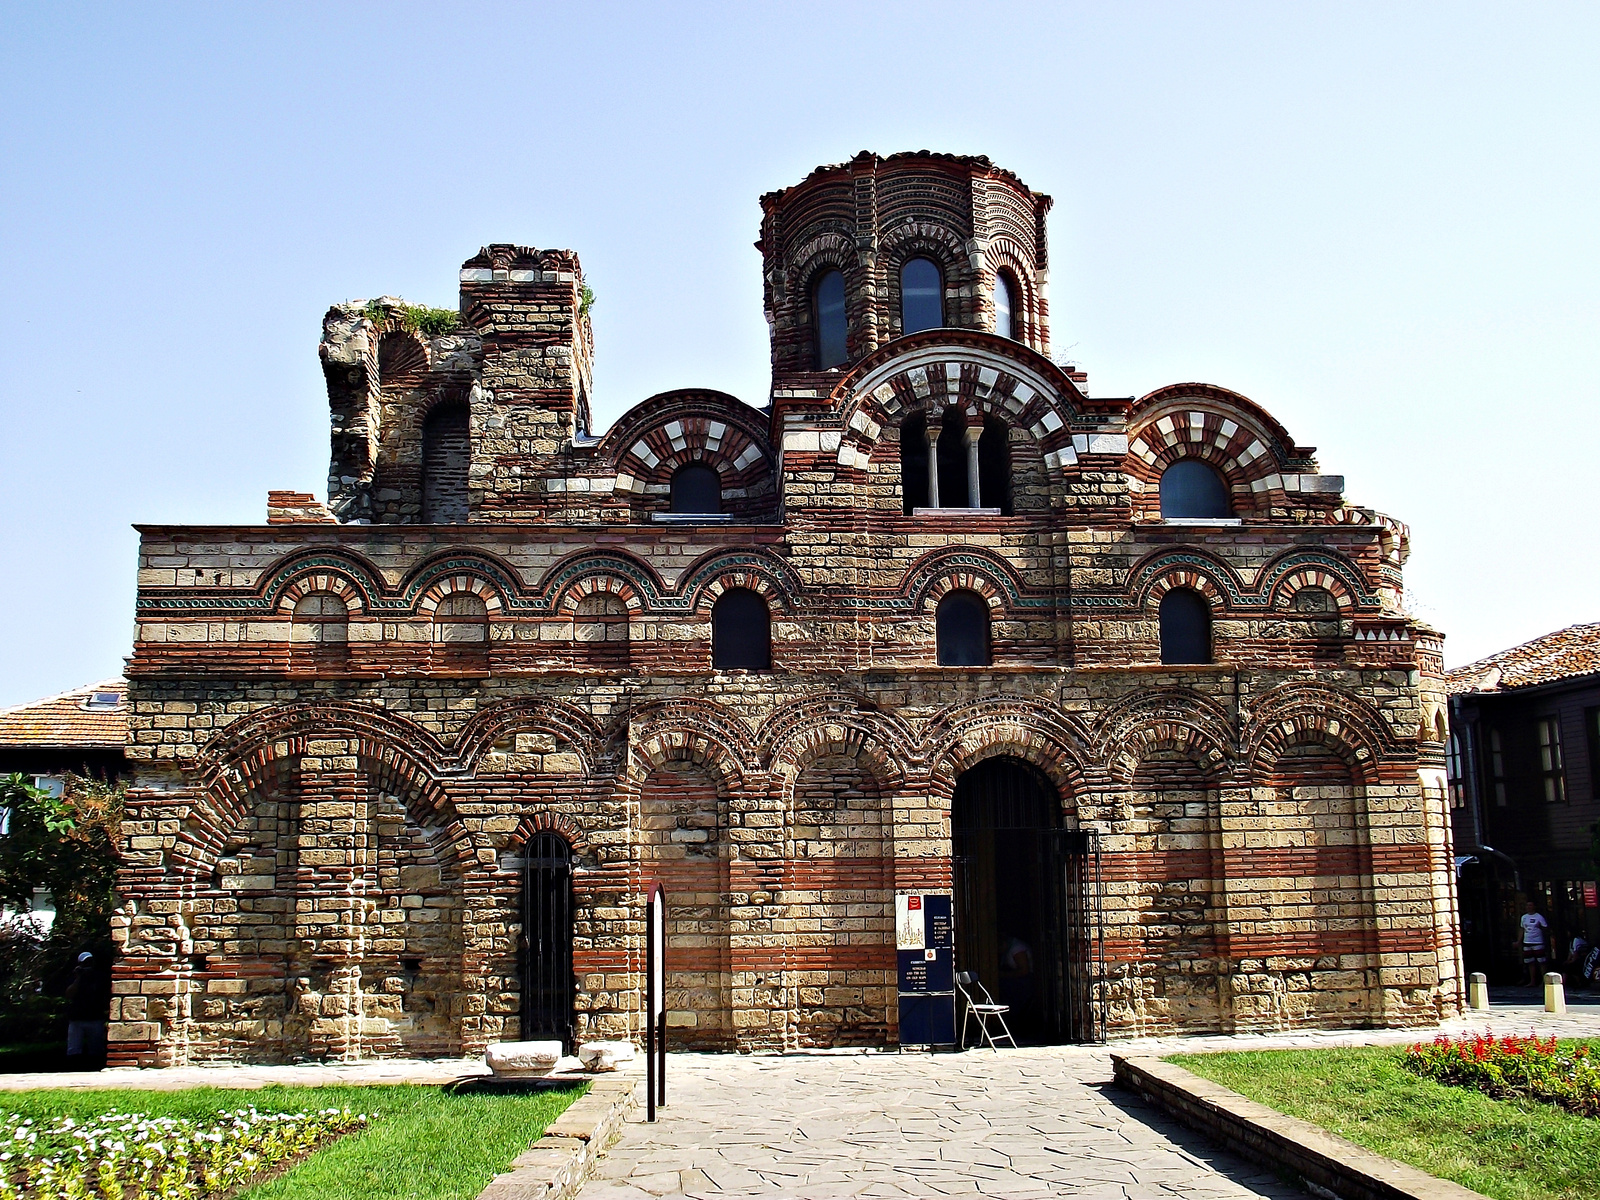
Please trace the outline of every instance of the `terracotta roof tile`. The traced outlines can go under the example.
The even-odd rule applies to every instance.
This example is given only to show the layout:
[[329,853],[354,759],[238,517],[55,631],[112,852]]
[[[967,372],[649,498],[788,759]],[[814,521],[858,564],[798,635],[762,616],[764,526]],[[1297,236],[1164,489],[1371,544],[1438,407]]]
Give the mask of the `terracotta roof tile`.
[[1446,690],[1453,694],[1512,690],[1600,672],[1600,623],[1575,625],[1543,636],[1448,672],[1446,676]]
[[[126,680],[117,678],[82,687],[34,702],[0,710],[0,747],[95,747],[122,748],[127,732]],[[111,708],[91,703],[96,693],[116,695],[116,704]]]

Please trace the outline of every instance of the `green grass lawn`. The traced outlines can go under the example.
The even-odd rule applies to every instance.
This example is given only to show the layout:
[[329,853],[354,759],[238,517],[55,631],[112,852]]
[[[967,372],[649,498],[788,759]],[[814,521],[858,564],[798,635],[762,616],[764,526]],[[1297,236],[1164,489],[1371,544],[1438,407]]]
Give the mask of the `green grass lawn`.
[[240,1193],[258,1200],[472,1200],[494,1174],[505,1169],[585,1088],[504,1095],[479,1094],[449,1095],[431,1086],[268,1087],[252,1090],[202,1088],[171,1092],[51,1089],[0,1094],[0,1112],[16,1112],[41,1118],[97,1116],[111,1110],[193,1118],[252,1105],[260,1111],[298,1111],[340,1106],[374,1115],[368,1128],[325,1147],[283,1175]]
[[1413,1075],[1402,1067],[1403,1047],[1368,1047],[1315,1050],[1239,1052],[1168,1056],[1169,1061],[1283,1113],[1305,1119],[1362,1146],[1500,1200],[1592,1200],[1600,1195],[1600,1120],[1577,1116],[1550,1105],[1493,1100],[1477,1091],[1445,1086]]

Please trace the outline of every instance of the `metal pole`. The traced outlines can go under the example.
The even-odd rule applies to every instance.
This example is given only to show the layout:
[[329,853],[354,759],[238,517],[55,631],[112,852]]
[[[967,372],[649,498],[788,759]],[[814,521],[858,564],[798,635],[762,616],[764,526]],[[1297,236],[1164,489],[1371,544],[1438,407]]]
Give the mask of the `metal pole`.
[[647,899],[646,942],[646,984],[645,1009],[647,1077],[647,1121],[652,1122],[656,1120],[656,1063],[655,1052],[656,1030],[655,1014],[656,1008],[655,985],[655,923],[656,915],[653,891]]

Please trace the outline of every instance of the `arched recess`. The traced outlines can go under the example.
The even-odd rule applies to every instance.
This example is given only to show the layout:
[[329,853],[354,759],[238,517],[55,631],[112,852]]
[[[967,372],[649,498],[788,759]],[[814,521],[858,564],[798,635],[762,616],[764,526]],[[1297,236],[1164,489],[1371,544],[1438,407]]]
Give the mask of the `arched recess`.
[[798,763],[788,793],[788,842],[782,897],[789,916],[811,932],[786,951],[794,1037],[802,1046],[883,1045],[890,1039],[889,1003],[895,986],[892,793],[875,755],[865,751],[861,737],[844,734],[815,747]]
[[[929,720],[923,734],[923,752],[931,772],[934,797],[949,801],[959,775],[991,757],[1005,756],[1019,759],[1041,770],[1065,801],[1083,793],[1088,785],[1085,768],[1089,738],[1080,722],[1046,701],[1020,698],[988,699],[937,711]],[[1075,808],[1063,812],[1062,827],[1075,828],[1077,819]]]
[[1253,705],[1241,739],[1241,757],[1256,782],[1269,777],[1275,763],[1292,744],[1322,743],[1349,765],[1355,779],[1364,785],[1378,782],[1380,764],[1400,751],[1388,731],[1382,716],[1362,698],[1322,684],[1296,681],[1279,685],[1261,696]]
[[438,403],[427,415],[423,422],[421,456],[422,467],[421,520],[423,524],[456,524],[468,522],[469,514],[468,482],[472,455],[471,417],[469,405],[464,399]]

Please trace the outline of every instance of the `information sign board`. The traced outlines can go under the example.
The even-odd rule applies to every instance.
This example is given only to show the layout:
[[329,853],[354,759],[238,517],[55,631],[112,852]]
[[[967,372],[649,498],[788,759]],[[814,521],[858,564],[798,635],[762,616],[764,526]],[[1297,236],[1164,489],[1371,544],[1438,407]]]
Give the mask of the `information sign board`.
[[902,1046],[947,1046],[955,1044],[955,1016],[952,901],[949,895],[920,893],[897,893],[896,898],[896,944],[898,979],[900,1042]]

